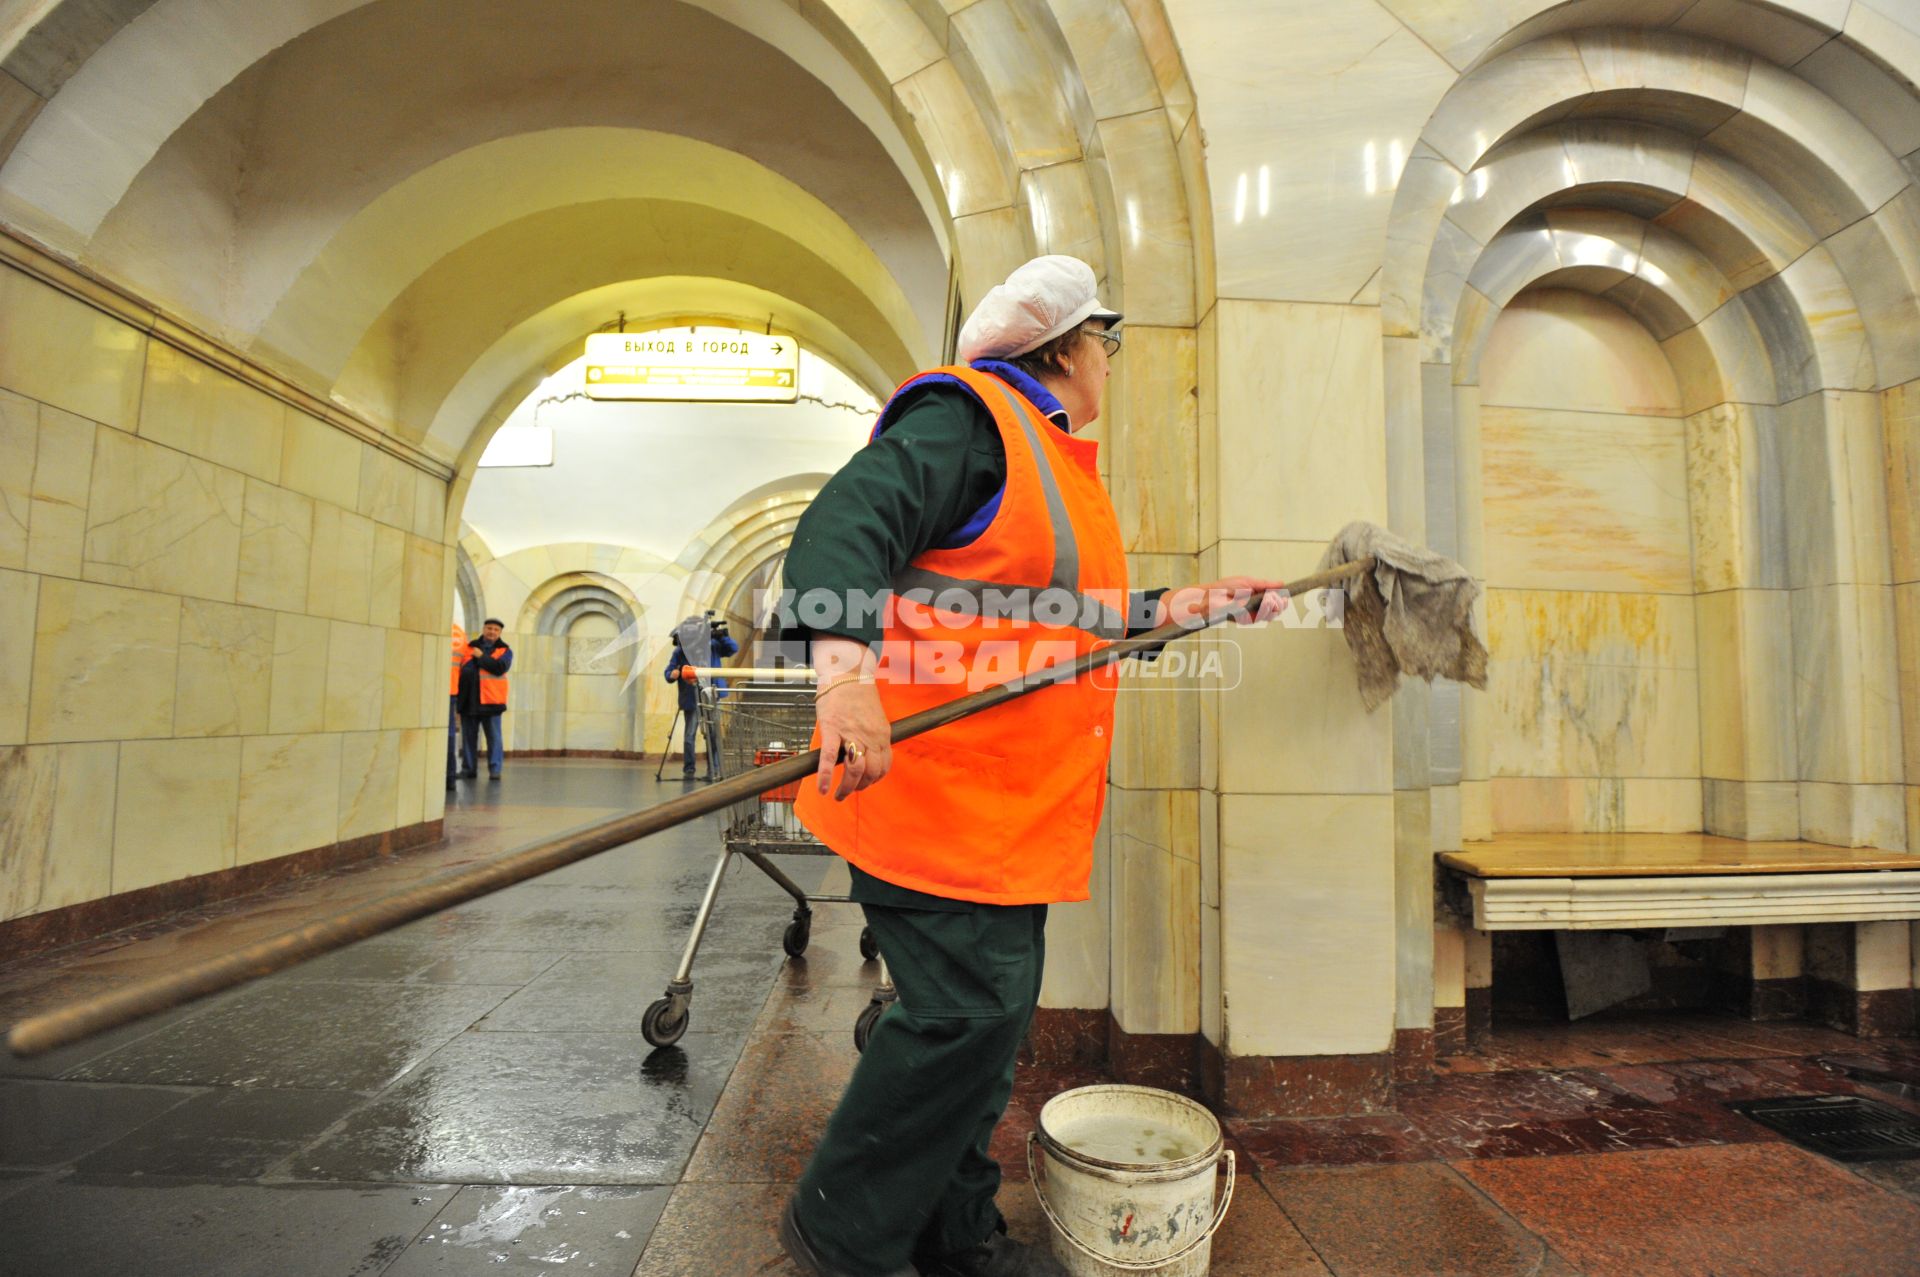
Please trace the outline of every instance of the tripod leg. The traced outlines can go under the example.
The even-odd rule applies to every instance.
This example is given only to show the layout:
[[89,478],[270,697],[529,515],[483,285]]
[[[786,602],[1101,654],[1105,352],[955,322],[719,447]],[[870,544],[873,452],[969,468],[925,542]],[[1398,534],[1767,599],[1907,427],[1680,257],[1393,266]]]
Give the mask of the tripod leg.
[[656,780],[662,779],[666,759],[670,751],[674,732],[678,725],[681,711],[676,707],[674,717],[670,725],[665,744],[663,746],[662,755],[659,765],[656,770]]

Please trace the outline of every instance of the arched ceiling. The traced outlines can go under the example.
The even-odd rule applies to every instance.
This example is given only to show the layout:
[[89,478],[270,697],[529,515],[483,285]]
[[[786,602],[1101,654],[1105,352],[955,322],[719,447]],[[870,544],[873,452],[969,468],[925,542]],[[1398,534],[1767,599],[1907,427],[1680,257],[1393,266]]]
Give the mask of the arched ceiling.
[[477,424],[460,458],[469,470],[493,431],[544,378],[580,357],[583,335],[605,326],[608,316],[624,314],[629,332],[699,320],[723,320],[744,328],[765,327],[797,336],[808,350],[837,367],[877,399],[883,399],[893,383],[869,353],[818,313],[766,291],[718,280],[676,276],[654,276],[577,293],[522,322],[487,349],[448,394]]
[[[1739,44],[1737,29],[1718,41],[1674,31],[1599,26],[1502,46],[1458,82],[1430,119],[1397,195],[1381,297],[1389,334],[1418,329],[1423,361],[1449,364],[1455,383],[1475,383],[1479,350],[1500,307],[1525,287],[1553,283],[1605,293],[1634,314],[1667,346],[1692,400],[1723,394],[1748,402],[1786,402],[1815,389],[1872,389],[1920,374],[1920,318],[1912,299],[1920,287],[1920,195],[1887,138],[1906,114],[1920,119],[1920,102],[1909,83],[1869,123],[1802,76]],[[1763,19],[1770,9],[1734,3]]]
[[[338,377],[338,395],[348,404],[440,446],[457,448],[471,422],[459,417],[448,396],[498,341],[547,309],[611,281],[676,276],[741,280],[783,297],[803,297],[888,371],[910,368],[913,359],[871,299],[804,245],[754,220],[669,200],[610,200],[555,208],[497,227],[445,256],[407,286],[366,331]],[[492,394],[470,408],[484,409]]]
[[[871,299],[892,332],[926,334],[904,291],[868,242],[840,214],[800,187],[736,152],[692,139],[647,131],[594,127],[528,133],[485,143],[438,162],[380,195],[337,231],[320,254],[300,262],[298,275],[258,289],[252,307],[272,302],[271,314],[236,314],[240,326],[258,331],[261,341],[312,368],[338,370],[351,352],[350,335],[362,333],[407,286],[448,253],[499,226],[554,209],[609,200],[637,200],[669,193],[696,220],[704,208],[778,229],[788,238],[806,244],[823,263]],[[922,292],[945,281],[940,277],[920,280]]]
[[[655,314],[705,313],[789,330],[876,392],[938,356],[954,314],[1034,251],[1074,252],[1093,263],[1105,294],[1142,325],[1196,323],[1206,243],[1204,159],[1183,64],[1158,0],[944,4],[914,0],[0,0],[0,221],[183,327],[200,330],[269,376],[368,416],[371,427],[425,443],[426,461],[473,460],[508,397],[563,359],[559,349],[612,319],[615,307]],[[615,242],[623,212],[635,233],[659,239],[652,251]],[[689,290],[684,300],[660,297],[662,280]]]
[[[44,63],[37,85],[52,95],[0,169],[0,215],[101,274],[152,298],[267,366],[452,461],[500,394],[536,375],[562,345],[607,322],[624,299],[640,310],[737,315],[743,323],[778,322],[869,385],[888,385],[936,355],[948,304],[947,224],[929,162],[873,87],[880,78],[829,12],[806,22],[792,6],[731,0],[318,0],[257,6],[222,0],[161,0],[151,5],[90,5],[91,21],[67,31],[73,66],[53,67],[49,24],[80,19],[80,6],[1,26]],[[684,296],[663,298],[661,281],[675,281]]]

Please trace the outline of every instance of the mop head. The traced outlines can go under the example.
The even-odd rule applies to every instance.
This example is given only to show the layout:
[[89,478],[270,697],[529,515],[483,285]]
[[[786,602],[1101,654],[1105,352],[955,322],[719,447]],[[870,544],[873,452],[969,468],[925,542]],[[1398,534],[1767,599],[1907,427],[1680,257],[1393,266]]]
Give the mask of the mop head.
[[1371,556],[1377,564],[1373,571],[1356,578],[1349,588],[1344,617],[1344,633],[1356,663],[1362,702],[1369,712],[1391,697],[1403,672],[1428,680],[1443,677],[1485,689],[1488,653],[1471,626],[1471,609],[1479,587],[1459,563],[1408,543],[1375,524],[1355,522],[1340,530],[1319,565],[1322,570]]

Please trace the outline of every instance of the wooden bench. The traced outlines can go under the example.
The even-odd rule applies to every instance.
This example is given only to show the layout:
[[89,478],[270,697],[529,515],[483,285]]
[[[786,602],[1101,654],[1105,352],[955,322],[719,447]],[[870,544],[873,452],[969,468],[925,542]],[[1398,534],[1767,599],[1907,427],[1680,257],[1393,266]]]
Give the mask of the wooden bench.
[[1887,921],[1920,918],[1920,855],[1795,841],[1751,842],[1703,834],[1503,834],[1462,851],[1441,853],[1438,860],[1463,881],[1471,900],[1473,927],[1478,930],[1585,930]]

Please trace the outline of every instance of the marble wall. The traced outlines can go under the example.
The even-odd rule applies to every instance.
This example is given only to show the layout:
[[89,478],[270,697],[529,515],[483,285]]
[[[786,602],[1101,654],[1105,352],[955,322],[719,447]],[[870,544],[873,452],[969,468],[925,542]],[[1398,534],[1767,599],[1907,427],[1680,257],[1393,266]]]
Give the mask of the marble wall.
[[[516,652],[505,725],[509,751],[609,750],[635,753],[660,750],[676,712],[675,692],[661,677],[670,654],[670,632],[680,619],[703,606],[687,597],[701,574],[651,552],[630,546],[572,543],[528,547],[497,559],[478,532],[467,527],[460,541],[476,571],[484,610],[506,621],[506,637]],[[637,619],[637,641],[603,657],[607,638],[541,633],[541,617],[552,601],[584,588],[602,590],[619,599],[623,612]],[[629,685],[627,676],[638,664],[639,674]]]
[[[1444,848],[1510,828],[1710,828],[1743,836],[1907,839],[1887,816],[1911,791],[1913,718],[1892,712],[1915,701],[1903,577],[1879,575],[1875,518],[1878,455],[1912,502],[1901,446],[1854,401],[1913,377],[1916,259],[1909,215],[1920,111],[1911,89],[1915,25],[1877,5],[1508,2],[1263,5],[1256,23],[1240,5],[1202,0],[1168,7],[1205,131],[1218,305],[1200,308],[1202,576],[1233,539],[1298,538],[1302,549],[1372,507],[1376,475],[1393,528],[1456,556],[1484,578],[1495,665],[1490,693],[1404,692],[1380,751],[1392,758],[1394,844]],[[1237,788],[1360,796],[1367,779],[1351,755],[1357,718],[1332,712],[1316,767],[1291,765],[1268,727],[1223,731],[1225,715],[1268,724],[1296,711],[1267,688],[1203,707],[1202,785],[1222,794],[1220,846],[1241,851],[1225,796]],[[1403,851],[1396,881],[1343,878],[1343,894],[1315,901],[1363,924],[1379,890],[1397,906],[1392,979],[1326,1013],[1356,1043],[1383,1044],[1377,1001],[1395,987],[1394,1027],[1430,1027],[1435,979],[1428,860]],[[1315,1044],[1288,1023],[1288,994],[1248,976],[1229,918],[1222,959],[1227,1014],[1202,1014],[1206,1032],[1228,1050],[1304,1054]],[[1567,330],[1502,363],[1501,332],[1541,283],[1607,300],[1565,303],[1594,341]],[[1343,376],[1341,324],[1378,330],[1386,403],[1375,411]],[[1237,312],[1298,318],[1301,328],[1228,353]],[[1299,917],[1276,883],[1246,896],[1248,914]],[[1287,888],[1310,894],[1336,875],[1314,861]],[[1285,393],[1288,380],[1322,393],[1329,411]],[[1289,836],[1267,832],[1260,851],[1284,856]]]
[[1701,729],[1689,509],[1687,434],[1674,375],[1654,337],[1617,306],[1582,292],[1549,289],[1523,293],[1500,313],[1482,355],[1479,417],[1490,682],[1483,704],[1488,745],[1492,831],[1663,832],[1700,828]]
[[444,804],[439,775],[446,572],[445,482],[67,293],[0,266],[0,558],[5,681],[0,711],[0,919],[12,918],[437,820]]
[[[1295,625],[1193,641],[1243,660],[1234,686],[1124,698],[1095,902],[1056,912],[1047,1006],[1111,1009],[1124,1032],[1201,1034],[1231,1057],[1383,1056],[1401,1030],[1432,1028],[1436,982],[1481,988],[1434,953],[1429,852],[1519,821],[1659,826],[1691,802],[1714,829],[1881,840],[1916,803],[1912,388],[1920,376],[1920,258],[1915,23],[1891,3],[1574,0],[1266,0],[981,0],[969,4],[823,0],[762,10],[849,53],[839,99],[871,99],[907,184],[953,251],[961,307],[1033,251],[1074,251],[1090,260],[1133,329],[1096,436],[1141,582],[1307,571],[1342,522],[1367,517],[1454,554],[1486,577],[1498,668],[1490,696],[1418,688],[1372,716],[1350,695],[1342,641],[1302,604]],[[233,864],[280,827],[330,837],[439,810],[427,762],[444,637],[443,480],[328,422],[201,378],[146,331],[0,270],[0,388],[0,593],[15,661],[0,661],[0,772],[34,819],[8,827],[8,910],[115,889],[125,809],[131,878],[176,872],[189,845]],[[406,284],[390,244],[361,264],[299,237],[280,207],[276,253],[240,256],[249,277],[271,258],[323,262],[294,296],[313,391],[324,399],[356,348],[405,363],[408,324],[366,325]],[[196,183],[160,114],[129,109],[99,69],[49,117],[120,145],[86,162],[37,139],[84,180],[59,192],[102,218],[142,172],[149,207]],[[749,566],[759,540],[667,563],[608,546],[546,546],[480,565],[490,608],[509,617],[572,573],[657,579],[658,593],[627,583],[642,613],[684,616],[702,564]],[[1499,364],[1498,330],[1523,287],[1530,244],[1562,287],[1599,295],[1661,341],[1672,387],[1608,312],[1589,306],[1557,341],[1609,334],[1585,359]],[[302,43],[304,19],[280,13],[273,31],[169,66],[169,109],[201,130],[228,117],[193,107],[267,49]],[[566,745],[566,644],[518,632],[546,709],[513,725],[519,744]],[[489,352],[486,385],[522,384],[587,311],[559,312]],[[419,333],[435,385],[512,325],[475,274],[468,351]],[[462,456],[463,414],[434,401],[400,427]],[[167,256],[159,272],[245,326],[219,280]],[[645,678],[644,738],[657,738],[670,710],[658,677]],[[523,123],[573,118],[529,89]],[[149,808],[194,830],[190,839],[140,824]],[[437,208],[421,202],[404,230],[438,229]],[[1593,449],[1590,417],[1632,450]],[[750,536],[776,538],[782,514],[766,510]],[[149,413],[170,392],[207,408]],[[156,12],[130,50],[180,16]],[[111,777],[112,804],[76,803]]]

